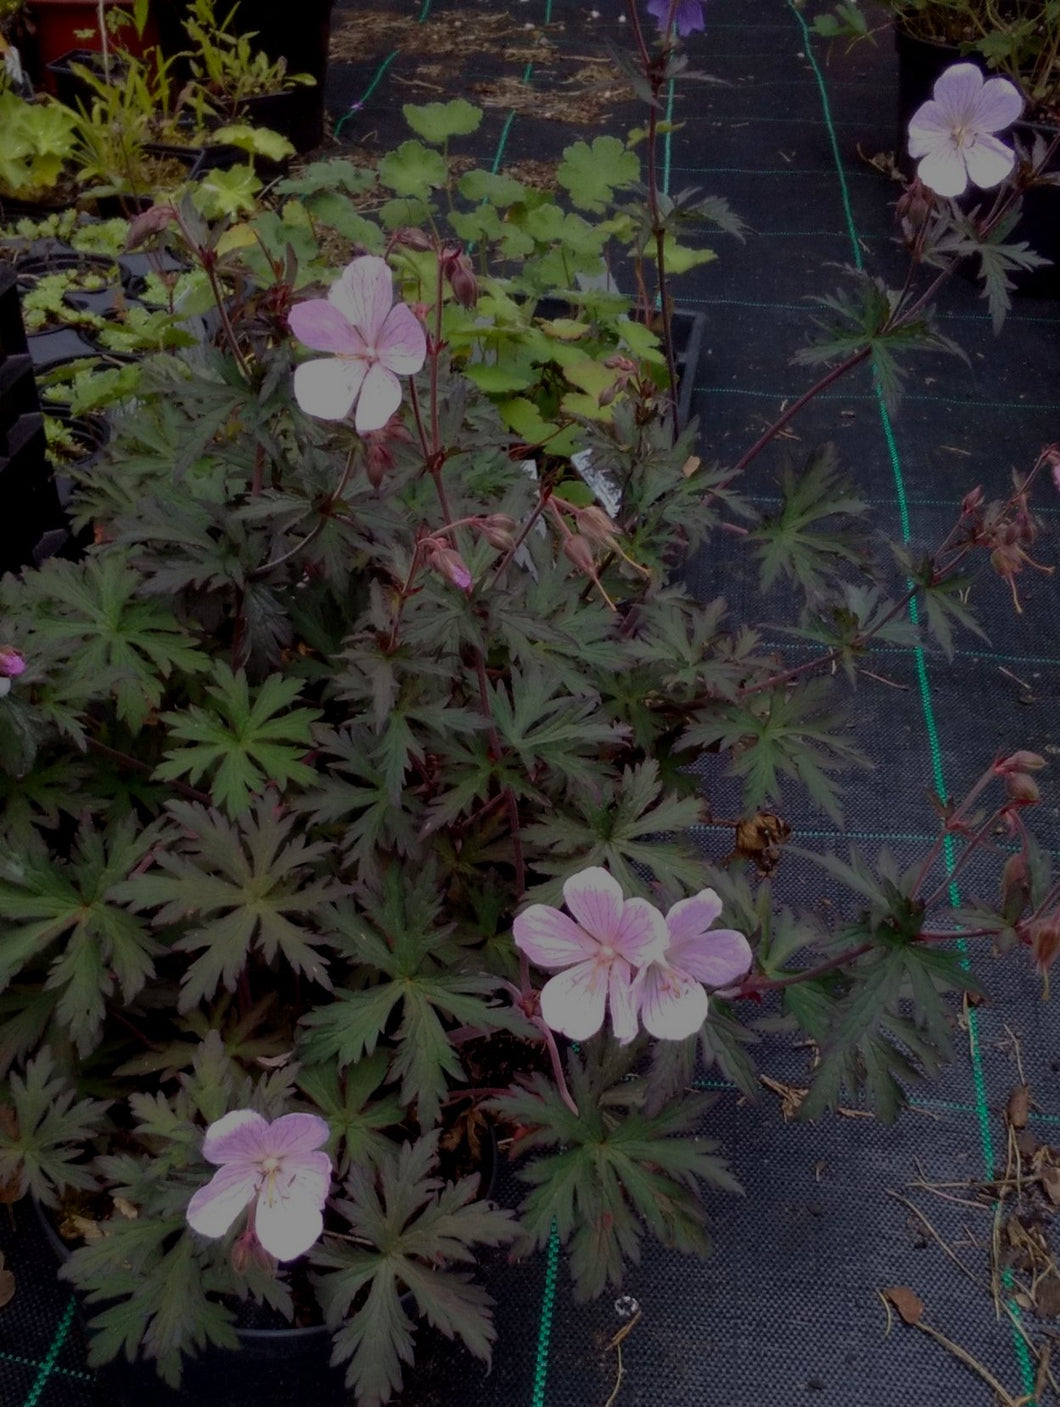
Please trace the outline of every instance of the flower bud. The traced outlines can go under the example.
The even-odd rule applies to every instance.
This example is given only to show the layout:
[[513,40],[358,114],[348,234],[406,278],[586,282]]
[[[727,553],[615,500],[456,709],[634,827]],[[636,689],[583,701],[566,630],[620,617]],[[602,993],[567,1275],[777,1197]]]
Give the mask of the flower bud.
[[962,516],[975,516],[981,508],[984,500],[984,495],[982,486],[978,486],[964,496],[961,506]]
[[1006,862],[1002,872],[1000,887],[1005,916],[1011,921],[1015,920],[1023,910],[1030,898],[1031,891],[1029,870],[1024,855],[1020,853],[1011,856]]
[[516,525],[513,519],[503,514],[491,514],[476,520],[475,526],[490,545],[500,551],[508,551],[514,544],[515,529]]
[[994,764],[994,772],[998,775],[1006,775],[1013,772],[1025,772],[1041,770],[1046,764],[1044,759],[1040,755],[1024,750],[1020,750]]
[[0,676],[8,679],[20,676],[26,669],[25,659],[21,652],[11,647],[0,647]]
[[419,252],[427,252],[434,247],[432,239],[426,232],[415,227],[404,227],[397,230],[393,237],[394,243],[400,244],[406,247]]
[[433,541],[427,547],[427,561],[436,572],[460,590],[469,593],[473,590],[474,582],[469,570],[459,553],[448,547]]
[[269,1272],[275,1272],[276,1262],[262,1246],[253,1228],[248,1227],[233,1244],[231,1252],[231,1265],[237,1275],[245,1275],[250,1268],[256,1268]]
[[159,233],[178,217],[174,207],[169,204],[158,204],[136,215],[130,222],[125,244],[126,252],[135,250],[153,235]]
[[1045,974],[1060,953],[1060,915],[1055,914],[1048,918],[1039,921],[1031,927],[1031,956],[1036,966]]
[[585,537],[578,535],[564,536],[563,545],[563,552],[575,566],[587,575],[595,579],[596,575],[596,564],[590,544]]
[[1011,800],[1019,804],[1032,804],[1040,800],[1040,791],[1035,781],[1027,773],[1013,772],[1005,775],[1005,785],[1007,793]]
[[459,304],[465,308],[473,308],[478,302],[478,283],[469,259],[465,256],[461,256],[460,260],[451,267],[448,273],[448,280],[454,296]]
[[577,523],[579,531],[592,542],[607,548],[614,546],[617,530],[616,526],[604,510],[594,504],[577,511]]

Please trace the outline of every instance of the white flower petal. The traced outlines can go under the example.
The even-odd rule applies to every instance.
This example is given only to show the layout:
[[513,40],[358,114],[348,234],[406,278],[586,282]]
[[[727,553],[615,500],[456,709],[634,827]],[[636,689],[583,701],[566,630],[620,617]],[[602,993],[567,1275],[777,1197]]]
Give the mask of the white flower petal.
[[563,885],[564,901],[577,922],[593,937],[602,942],[610,942],[617,931],[621,920],[624,899],[621,887],[608,871],[600,867],[591,867],[568,878]]
[[919,163],[917,170],[918,177],[924,184],[941,196],[951,198],[962,194],[967,186],[967,170],[963,158],[953,148],[951,144],[927,153]]
[[259,1241],[266,1251],[280,1261],[293,1260],[309,1249],[320,1237],[323,1227],[321,1205],[309,1197],[292,1192],[271,1201],[259,1196],[255,1219],[255,1228]]
[[242,1164],[230,1164],[220,1168],[206,1185],[196,1191],[189,1203],[186,1214],[189,1225],[198,1233],[211,1238],[219,1238],[225,1234],[239,1215],[253,1199],[256,1194],[260,1177],[256,1171]]
[[360,388],[355,417],[355,427],[358,433],[363,434],[383,428],[401,404],[401,385],[394,373],[380,363],[374,363],[368,368]]
[[1022,95],[1012,82],[1000,77],[993,77],[985,82],[978,101],[975,124],[978,130],[988,133],[994,133],[1004,130],[1017,120],[1023,111],[1024,103]]
[[1015,164],[1014,152],[990,134],[980,134],[963,152],[968,175],[974,184],[983,189],[989,189],[998,185],[1009,175]]
[[367,368],[365,362],[343,357],[315,359],[297,366],[294,375],[294,393],[299,406],[308,414],[325,420],[340,420],[348,416],[365,377]]
[[668,933],[665,919],[659,910],[642,898],[631,898],[624,903],[619,924],[610,941],[613,947],[634,966],[640,966],[665,953],[668,940]]
[[983,75],[976,65],[965,62],[952,65],[945,70],[936,81],[933,88],[933,96],[944,117],[946,124],[951,130],[973,124],[983,85]]
[[551,978],[541,991],[541,1014],[547,1025],[553,1030],[579,1041],[588,1039],[599,1031],[604,1021],[608,984],[608,968],[593,961],[581,963]]
[[269,1126],[263,1116],[250,1109],[236,1109],[223,1116],[208,1127],[203,1142],[203,1155],[209,1162],[222,1163],[233,1161],[249,1162],[264,1157],[264,1139]]
[[595,956],[600,945],[563,912],[550,906],[535,903],[514,919],[513,938],[516,946],[528,956],[537,966],[548,969],[560,969]]
[[381,363],[398,375],[413,375],[422,368],[426,355],[426,340],[424,328],[407,304],[399,303],[388,314],[380,332],[377,350]]
[[648,1032],[660,1039],[682,1040],[696,1033],[707,1017],[709,1004],[706,992],[700,985],[685,974],[664,964],[654,963],[640,974],[638,995],[641,1021]]
[[621,958],[617,958],[611,965],[608,997],[613,1030],[621,1045],[627,1045],[636,1037],[638,1029],[637,1015],[638,999],[631,966]]
[[366,255],[354,259],[346,267],[328,294],[328,299],[362,334],[370,345],[374,345],[393,303],[393,275],[385,260],[378,256]]

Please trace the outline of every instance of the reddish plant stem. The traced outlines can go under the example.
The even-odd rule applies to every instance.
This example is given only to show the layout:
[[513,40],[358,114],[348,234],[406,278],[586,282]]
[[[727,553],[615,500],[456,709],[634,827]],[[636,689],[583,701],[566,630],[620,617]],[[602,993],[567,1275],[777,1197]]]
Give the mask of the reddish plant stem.
[[516,554],[541,516],[552,494],[551,488],[546,486],[542,488],[538,501],[524,526],[515,539],[511,547],[507,550],[495,569],[491,582],[491,587],[496,587],[501,576],[512,559]]
[[[126,753],[112,747],[92,737],[87,737],[86,744],[88,749],[112,760],[127,769],[151,776],[154,770],[150,765]],[[172,780],[168,784],[182,796],[206,806],[212,806],[212,800],[209,795],[177,780]]]

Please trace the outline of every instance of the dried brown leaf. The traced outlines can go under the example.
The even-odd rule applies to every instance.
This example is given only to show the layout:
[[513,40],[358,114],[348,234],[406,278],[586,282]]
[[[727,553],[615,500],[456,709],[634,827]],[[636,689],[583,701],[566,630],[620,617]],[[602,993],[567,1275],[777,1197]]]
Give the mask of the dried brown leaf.
[[916,1293],[906,1286],[897,1286],[884,1289],[882,1294],[893,1307],[906,1325],[916,1325],[921,1319],[925,1309],[924,1303]]
[[1029,1116],[1031,1099],[1030,1094],[1030,1087],[1026,1084],[1018,1084],[1011,1092],[1006,1107],[1006,1121],[1013,1129],[1020,1130],[1025,1129]]
[[1035,1293],[1035,1312],[1039,1318],[1053,1318],[1060,1317],[1060,1277],[1054,1274],[1049,1274],[1039,1281]]
[[1040,1174],[1040,1180],[1043,1190],[1051,1203],[1055,1206],[1060,1206],[1060,1167],[1050,1165],[1042,1167]]

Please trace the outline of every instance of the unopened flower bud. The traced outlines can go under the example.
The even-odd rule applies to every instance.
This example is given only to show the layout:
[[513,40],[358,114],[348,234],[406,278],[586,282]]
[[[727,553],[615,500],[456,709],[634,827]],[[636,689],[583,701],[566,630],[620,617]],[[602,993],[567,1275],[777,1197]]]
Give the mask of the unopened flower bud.
[[478,283],[470,262],[465,255],[448,272],[448,280],[454,296],[459,304],[465,308],[473,308],[478,302]]
[[596,565],[592,549],[587,538],[579,535],[564,536],[563,545],[563,552],[577,568],[592,578],[596,578]]
[[997,762],[994,766],[994,772],[998,775],[1006,775],[1013,772],[1025,772],[1041,770],[1046,765],[1045,761],[1040,755],[1024,750],[1020,750]]
[[400,244],[406,247],[419,252],[427,252],[433,248],[433,241],[426,232],[415,227],[404,227],[397,230],[393,238],[395,243]]
[[9,678],[17,677],[25,671],[26,667],[25,659],[21,652],[11,647],[0,647],[0,677]]
[[963,497],[961,508],[962,516],[975,516],[981,508],[984,500],[984,494],[981,486],[977,486]]
[[1060,915],[1054,914],[1049,918],[1040,920],[1031,927],[1031,955],[1036,966],[1044,973],[1052,966],[1060,952]]
[[475,526],[490,545],[500,551],[507,551],[514,545],[515,523],[513,519],[503,514],[491,514],[476,520]]
[[473,579],[467,566],[458,552],[451,548],[432,542],[428,548],[427,560],[432,568],[459,590],[470,593],[474,585]]
[[1005,775],[1005,785],[1007,793],[1011,801],[1021,804],[1032,804],[1040,800],[1040,791],[1034,779],[1025,773],[1013,772]]
[[125,243],[125,251],[133,251],[153,235],[159,233],[177,218],[177,212],[171,204],[158,204],[136,215],[130,222]]
[[370,434],[365,437],[365,468],[366,474],[373,488],[378,489],[381,485],[386,473],[394,467],[396,462],[393,453],[384,439],[375,434]]
[[256,1268],[269,1272],[274,1271],[276,1263],[260,1243],[254,1230],[248,1227],[237,1239],[232,1246],[231,1255],[232,1268],[237,1275],[245,1275],[250,1268]]
[[596,544],[608,548],[614,546],[617,530],[616,526],[604,510],[594,504],[577,511],[577,524],[579,531]]

